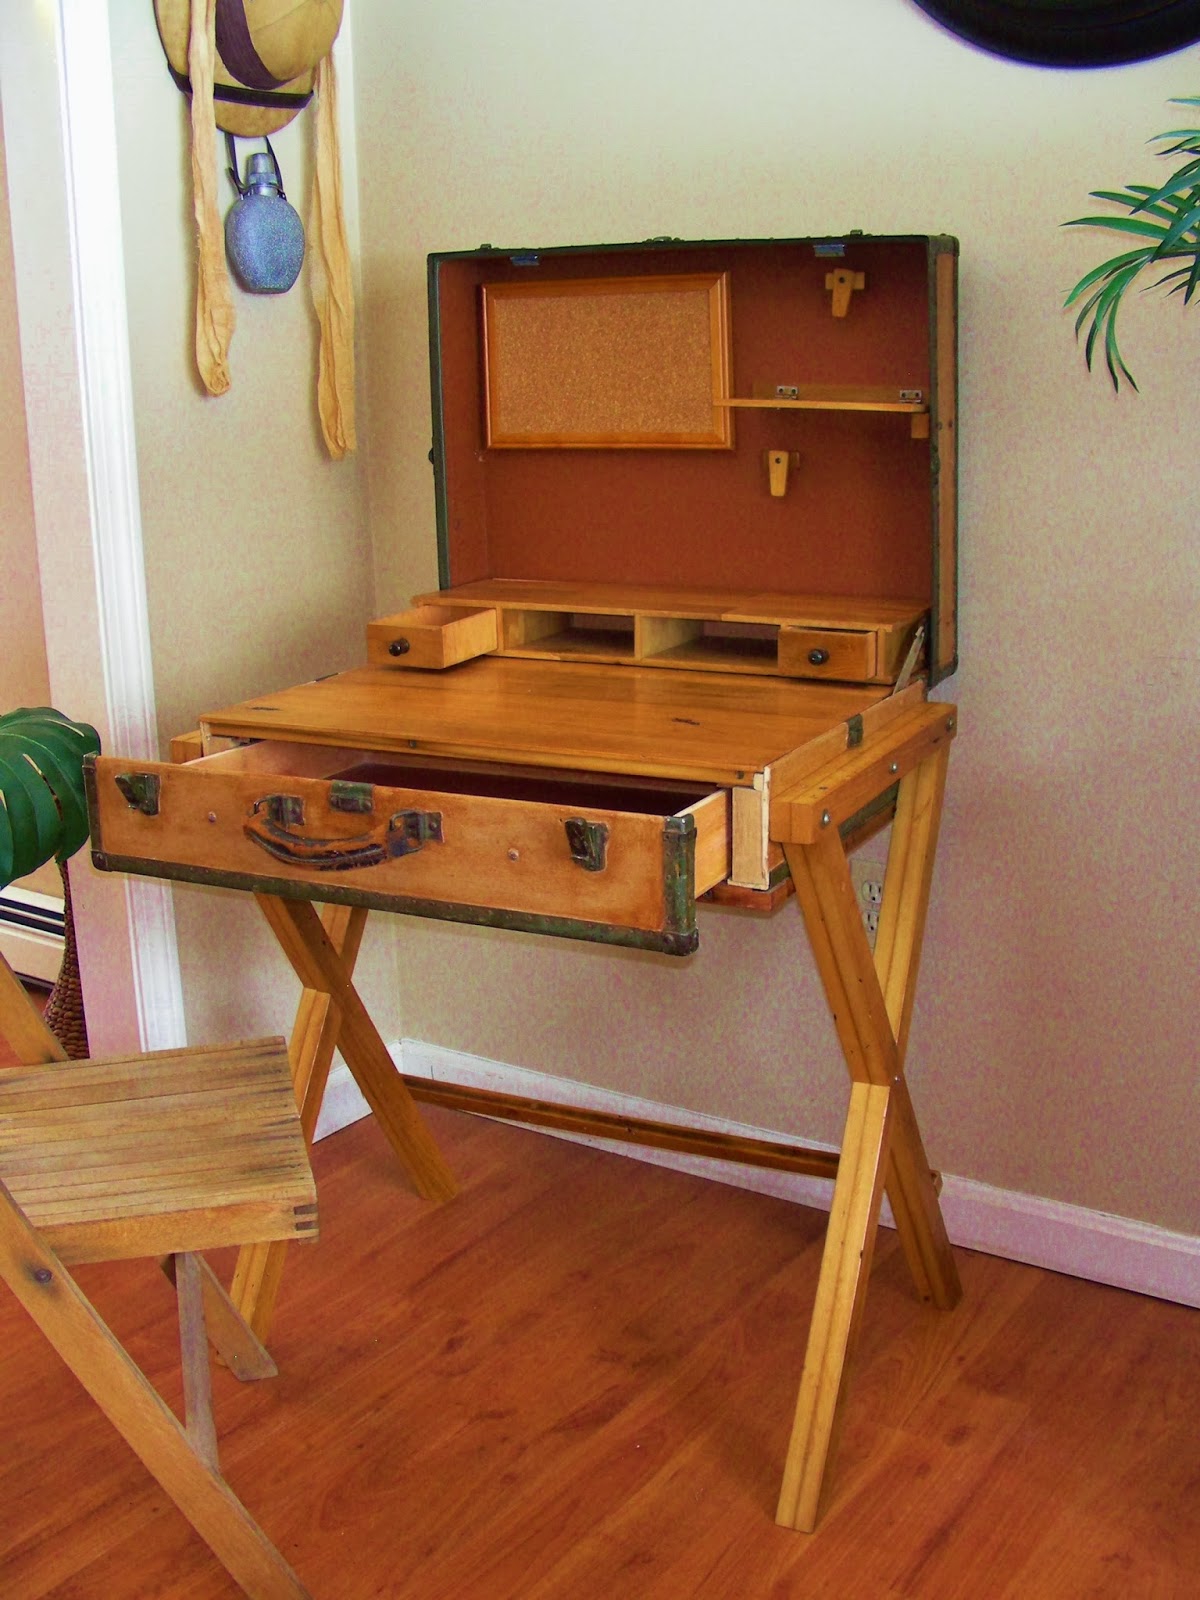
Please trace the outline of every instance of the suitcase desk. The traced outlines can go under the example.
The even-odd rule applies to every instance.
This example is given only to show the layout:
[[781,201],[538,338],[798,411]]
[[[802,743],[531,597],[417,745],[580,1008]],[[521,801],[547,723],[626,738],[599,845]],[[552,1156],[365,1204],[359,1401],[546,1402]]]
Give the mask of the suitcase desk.
[[[812,1530],[834,1444],[884,1191],[920,1298],[949,1309],[961,1290],[903,1070],[956,708],[928,699],[928,687],[955,667],[955,241],[851,235],[838,239],[451,254],[430,259],[436,481],[442,588],[368,627],[366,666],[206,714],[167,764],[98,758],[90,775],[94,862],[98,867],[252,891],[304,987],[291,1047],[297,1094],[311,1136],[335,1043],[420,1194],[448,1198],[455,1183],[352,983],[365,918],[374,909],[631,946],[687,958],[700,938],[705,898],[772,913],[795,894],[851,1078],[841,1155],[810,1152],[803,1169],[835,1179],[832,1208],[778,1511],[781,1524]],[[871,949],[852,883],[847,851],[888,820],[893,825],[878,931]],[[233,1293],[261,1333],[269,1319],[282,1258],[271,1248],[242,1254]],[[477,1110],[535,1111],[476,1094]]]

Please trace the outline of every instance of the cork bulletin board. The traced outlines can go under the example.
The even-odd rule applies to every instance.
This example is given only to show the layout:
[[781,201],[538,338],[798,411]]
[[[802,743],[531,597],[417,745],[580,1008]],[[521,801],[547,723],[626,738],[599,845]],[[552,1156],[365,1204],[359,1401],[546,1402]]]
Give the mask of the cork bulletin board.
[[729,395],[730,341],[728,274],[704,274],[500,283],[483,286],[487,444],[494,448],[659,448],[730,449],[733,444],[731,411],[713,401]]

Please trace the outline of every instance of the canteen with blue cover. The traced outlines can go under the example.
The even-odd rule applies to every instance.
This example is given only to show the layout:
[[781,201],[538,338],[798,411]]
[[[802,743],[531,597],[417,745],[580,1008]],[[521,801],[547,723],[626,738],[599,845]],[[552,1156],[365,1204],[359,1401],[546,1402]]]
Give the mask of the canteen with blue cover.
[[298,214],[285,197],[279,164],[268,138],[265,151],[253,152],[247,159],[245,181],[239,180],[235,139],[226,132],[230,177],[239,195],[225,218],[224,231],[227,259],[240,285],[250,293],[274,294],[286,292],[296,282],[305,254],[304,228]]

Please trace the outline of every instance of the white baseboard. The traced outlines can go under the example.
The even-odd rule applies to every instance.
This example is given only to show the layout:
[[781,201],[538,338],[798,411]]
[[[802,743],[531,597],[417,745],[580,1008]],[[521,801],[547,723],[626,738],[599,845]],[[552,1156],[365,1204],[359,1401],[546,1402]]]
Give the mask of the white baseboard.
[[[952,1242],[962,1247],[1186,1305],[1200,1307],[1200,1238],[1066,1203],[1003,1190],[973,1180],[945,1174],[941,1206]],[[404,1040],[390,1049],[402,1072],[448,1084],[487,1089],[620,1115],[642,1117],[760,1139],[781,1139],[781,1135],[412,1040]],[[585,1136],[538,1130],[688,1173],[827,1210],[833,1185],[820,1179]],[[338,1061],[332,1072],[316,1134],[318,1139],[367,1115],[369,1111],[344,1063]],[[890,1226],[886,1205],[883,1220]]]

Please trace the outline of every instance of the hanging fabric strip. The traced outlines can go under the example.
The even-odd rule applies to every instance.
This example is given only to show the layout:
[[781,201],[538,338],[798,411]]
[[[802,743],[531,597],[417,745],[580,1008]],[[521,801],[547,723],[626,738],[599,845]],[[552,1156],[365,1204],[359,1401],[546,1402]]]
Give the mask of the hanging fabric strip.
[[188,65],[192,86],[191,113],[191,155],[194,210],[198,249],[195,343],[198,370],[209,394],[222,395],[231,386],[227,357],[234,330],[235,316],[225,259],[223,232],[216,199],[216,142],[213,103],[216,0],[191,0]]
[[323,58],[316,69],[317,129],[309,223],[311,291],[320,326],[317,384],[317,400],[323,435],[331,457],[337,461],[356,448],[354,401],[354,299],[348,247],[345,233],[337,117],[336,80],[331,52]]

